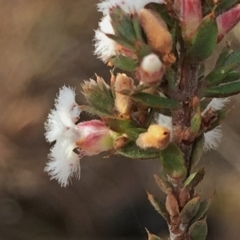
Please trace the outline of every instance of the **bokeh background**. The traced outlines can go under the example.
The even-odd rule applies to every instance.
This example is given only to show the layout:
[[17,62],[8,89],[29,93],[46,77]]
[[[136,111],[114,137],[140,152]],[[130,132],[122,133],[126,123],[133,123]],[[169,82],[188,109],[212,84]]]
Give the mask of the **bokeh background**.
[[[93,45],[92,40],[100,15],[96,10],[96,0],[76,0],[72,1],[60,0],[0,0],[0,163],[0,240],[44,240],[67,239],[71,240],[80,239],[87,240],[100,239],[146,239],[145,226],[153,233],[163,236],[167,231],[164,221],[152,208],[148,202],[145,190],[159,196],[152,175],[158,173],[160,166],[158,161],[135,161],[119,157],[113,158],[103,158],[99,156],[92,158],[85,158],[81,160],[82,173],[81,181],[73,180],[72,185],[67,188],[61,188],[56,181],[50,181],[47,175],[43,170],[45,165],[49,148],[44,139],[44,129],[43,125],[58,89],[63,84],[75,87],[78,93],[78,102],[82,102],[80,83],[85,79],[91,78],[96,73],[109,79],[109,69],[92,55]],[[199,189],[205,197],[215,197],[208,216],[209,230],[208,240],[218,240],[239,239],[240,229],[240,126],[239,118],[240,97],[235,97],[230,104],[233,108],[223,126],[223,138],[219,150],[206,153],[201,163],[206,166],[207,176]],[[231,40],[234,48],[240,47],[240,25],[226,39]],[[210,68],[218,54],[218,49],[206,65]]]

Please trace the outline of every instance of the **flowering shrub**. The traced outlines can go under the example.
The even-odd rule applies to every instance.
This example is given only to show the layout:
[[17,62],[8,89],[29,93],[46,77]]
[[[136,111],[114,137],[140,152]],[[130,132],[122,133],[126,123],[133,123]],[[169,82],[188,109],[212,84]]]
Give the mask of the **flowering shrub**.
[[[165,205],[148,192],[148,198],[153,206],[167,222],[171,240],[204,240],[207,235],[206,212],[210,204],[210,199],[205,200],[194,190],[204,177],[205,172],[204,167],[194,170],[195,165],[199,162],[203,152],[217,147],[221,137],[221,123],[228,111],[225,107],[230,97],[240,92],[240,73],[236,69],[240,63],[240,49],[233,52],[229,43],[223,48],[211,72],[205,71],[205,61],[213,52],[216,46],[223,38],[240,20],[240,4],[235,0],[206,1],[202,0],[166,0],[152,1],[106,0],[98,4],[98,10],[104,15],[95,34],[95,54],[112,68],[110,80],[106,81],[97,75],[96,80],[92,79],[82,82],[82,91],[89,105],[80,105],[75,102],[75,91],[71,88],[65,86],[61,88],[55,102],[55,109],[51,111],[45,124],[46,130],[46,141],[55,143],[50,151],[49,160],[45,169],[53,179],[57,180],[62,186],[66,187],[73,176],[80,177],[80,159],[85,156],[92,156],[106,151],[112,155],[118,154],[134,159],[156,159],[161,161],[162,169],[158,176],[154,176],[158,187],[166,194]],[[84,111],[98,118],[88,121],[82,121],[80,115]],[[162,239],[146,231],[149,239]],[[122,72],[115,72],[119,68]]]

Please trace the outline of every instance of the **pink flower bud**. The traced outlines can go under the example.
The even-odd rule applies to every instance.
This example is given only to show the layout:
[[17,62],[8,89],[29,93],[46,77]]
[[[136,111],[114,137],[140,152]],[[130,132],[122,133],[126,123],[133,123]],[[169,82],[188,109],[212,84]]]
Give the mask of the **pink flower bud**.
[[113,148],[114,140],[117,136],[117,134],[109,129],[104,123],[99,120],[92,120],[90,121],[80,122],[76,127],[77,133],[79,136],[77,142],[76,140],[76,145],[84,152],[83,154],[89,156],[99,154],[100,152],[107,151]]
[[217,17],[216,19],[218,27],[218,42],[220,42],[227,33],[240,21],[240,4],[237,4],[236,6],[226,12],[225,12]]
[[175,0],[174,4],[180,14],[181,23],[183,38],[186,40],[191,40],[201,22],[202,18],[201,1],[199,0]]
[[160,81],[165,71],[165,67],[157,55],[152,53],[144,57],[139,68],[138,69],[136,75],[137,73],[137,78],[141,81],[145,83],[155,83]]

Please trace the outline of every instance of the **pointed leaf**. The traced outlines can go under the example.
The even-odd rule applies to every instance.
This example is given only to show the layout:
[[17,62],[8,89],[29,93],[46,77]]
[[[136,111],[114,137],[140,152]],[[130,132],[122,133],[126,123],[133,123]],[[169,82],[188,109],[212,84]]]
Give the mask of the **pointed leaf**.
[[129,41],[130,42],[134,42],[136,38],[135,35],[135,31],[133,25],[132,20],[130,15],[125,13],[120,7],[112,7],[114,8],[110,9],[110,16],[112,21],[111,22],[115,32],[116,36],[120,36],[120,37],[125,39]]
[[217,43],[217,36],[218,32],[216,20],[212,14],[210,14],[204,18],[199,26],[195,35],[193,38],[192,42],[192,46],[189,48],[187,53],[190,57],[200,61],[205,59],[209,57],[215,48],[215,47]]
[[164,169],[170,177],[174,178],[175,179],[183,178],[186,174],[187,171],[185,165],[184,156],[182,152],[178,146],[173,143],[170,143],[169,146],[160,152],[161,159],[162,165]]
[[190,197],[191,197],[189,192],[187,188],[186,190],[185,186],[183,189],[182,187],[179,193],[178,199],[179,205],[182,209],[190,199]]
[[202,96],[205,97],[212,97],[219,98],[232,96],[238,94],[240,91],[240,81],[235,81],[237,82],[226,83],[228,84],[222,84],[218,86],[211,87],[202,91]]
[[195,223],[191,226],[189,230],[190,240],[205,240],[207,235],[207,225],[206,220],[203,220],[199,221]]
[[218,3],[217,7],[215,11],[216,15],[222,14],[224,12],[228,10],[240,1],[238,0],[220,0],[222,1],[218,1]]
[[192,150],[190,158],[191,167],[195,166],[199,161],[201,158],[203,152],[204,138],[202,134],[201,136],[195,139]]
[[240,72],[236,71],[231,71],[231,73],[230,71],[222,81],[222,83],[227,83],[236,81],[240,80]]
[[102,118],[114,118],[115,116],[109,113],[108,113],[105,111],[98,110],[93,107],[86,105],[81,105],[80,107],[81,111],[83,111],[89,113],[90,115],[94,115],[98,116]]
[[120,154],[126,157],[128,157],[132,159],[154,159],[159,158],[159,151],[158,151],[155,149],[149,149],[145,150],[141,148],[139,148],[134,142],[130,142],[132,143],[129,143],[117,151],[116,154]]
[[203,166],[202,168],[198,169],[198,171],[194,173],[191,174],[184,183],[184,185],[187,189],[191,190],[195,188],[202,180],[205,174],[205,171]]
[[190,224],[192,225],[194,223],[204,217],[207,211],[211,204],[211,199],[207,199],[209,200],[203,200],[201,201],[197,212],[193,219],[192,219]]
[[199,106],[195,109],[195,113],[191,119],[190,123],[190,127],[191,131],[195,134],[197,134],[200,128],[201,124],[202,117],[201,116],[200,106]]
[[218,57],[218,58],[215,65],[215,69],[217,69],[224,66],[224,63],[226,59],[230,52],[230,46],[228,45],[226,45],[222,50]]
[[178,202],[176,198],[173,194],[172,192],[169,192],[166,198],[166,204],[165,202],[166,209],[171,217],[171,219],[178,218],[179,214],[179,207]]
[[153,234],[152,234],[146,229],[148,236],[148,240],[161,240],[163,239],[159,237]]
[[138,66],[138,61],[135,59],[130,58],[122,55],[117,55],[119,56],[114,57],[109,60],[114,66],[125,71],[135,71],[135,70]]
[[170,218],[168,213],[164,205],[164,204],[151,194],[147,193],[148,195],[148,199],[156,211],[167,221],[169,221]]
[[147,93],[142,92],[140,93],[136,93],[132,95],[132,97],[134,101],[142,103],[147,106],[157,108],[164,108],[173,109],[177,107],[179,103],[174,100],[158,96]]
[[129,138],[129,139],[134,141],[138,138],[139,134],[144,132],[147,130],[138,127],[132,122],[128,120],[120,119],[105,119],[105,121],[110,127],[113,131],[120,133],[127,134],[127,135]]
[[172,190],[170,183],[169,183],[162,178],[158,177],[160,176],[154,175],[155,181],[158,186],[164,193],[168,194],[168,192]]
[[196,197],[192,199],[185,205],[180,214],[181,220],[184,225],[189,223],[191,219],[195,216],[199,208],[200,204],[200,197]]

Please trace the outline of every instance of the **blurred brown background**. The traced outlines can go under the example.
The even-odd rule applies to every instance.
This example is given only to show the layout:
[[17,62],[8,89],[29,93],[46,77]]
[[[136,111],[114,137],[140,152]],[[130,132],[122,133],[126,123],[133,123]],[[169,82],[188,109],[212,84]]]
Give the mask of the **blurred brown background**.
[[[64,84],[75,87],[79,93],[78,99],[81,103],[80,82],[94,76],[94,72],[105,77],[109,77],[108,68],[93,56],[92,39],[100,17],[95,8],[96,0],[83,1],[79,0],[70,1],[58,0],[0,0],[0,165],[0,240],[18,240],[93,239],[146,239],[145,227],[155,234],[165,235],[166,231],[166,225],[159,215],[154,211],[148,202],[146,195],[146,190],[157,195],[157,189],[154,183],[152,175],[158,173],[160,165],[157,161],[133,161],[129,159],[118,158],[112,159],[99,157],[91,158],[84,158],[81,162],[82,172],[81,181],[73,180],[73,184],[67,188],[61,188],[56,181],[49,181],[47,174],[43,172],[49,147],[45,142],[43,125],[49,110],[53,105],[54,98],[60,86]],[[209,227],[209,240],[216,240],[239,239],[240,231],[240,143],[239,139],[240,127],[239,119],[240,97],[235,97],[232,102],[235,107],[229,115],[223,127],[224,136],[218,151],[207,153],[201,163],[207,166],[207,175],[200,189],[205,197],[210,196],[216,191],[208,219]],[[238,48],[240,39],[240,25],[228,39],[232,39],[233,46]],[[212,58],[208,64],[211,68]]]

